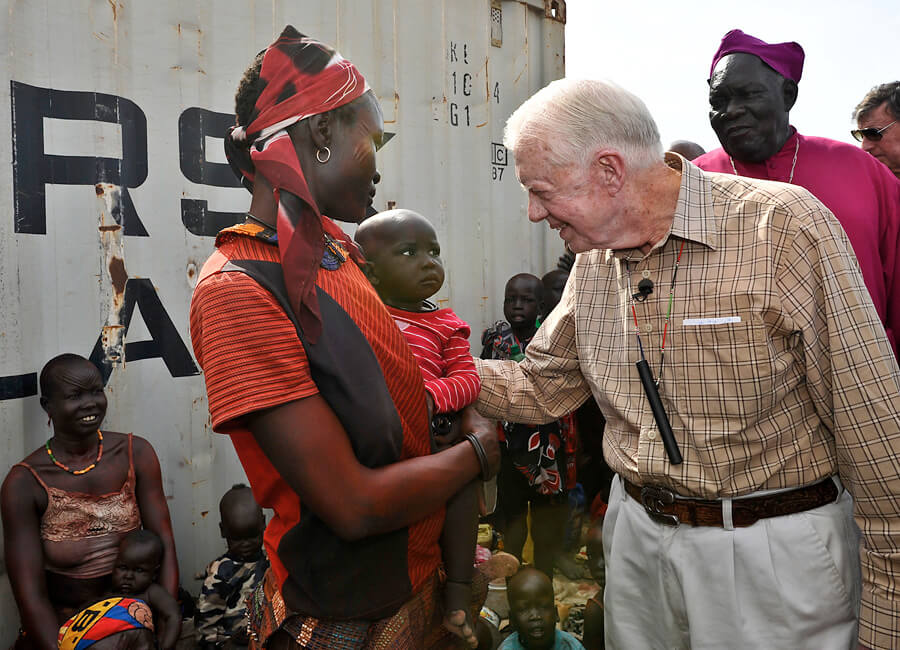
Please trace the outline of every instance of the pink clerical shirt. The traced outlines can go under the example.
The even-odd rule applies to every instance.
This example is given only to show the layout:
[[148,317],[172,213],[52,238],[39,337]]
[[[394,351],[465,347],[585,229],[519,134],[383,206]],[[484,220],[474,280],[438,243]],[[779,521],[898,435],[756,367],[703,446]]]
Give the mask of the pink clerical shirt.
[[[859,263],[863,278],[895,354],[899,359],[898,342],[900,335],[900,181],[880,162],[857,147],[827,138],[802,136],[792,127],[793,133],[780,151],[763,163],[733,162],[739,175],[788,183],[794,166],[793,184],[806,188],[832,211],[847,233]],[[692,163],[707,171],[734,174],[728,154],[720,148],[694,159]],[[795,151],[797,156],[793,166]]]

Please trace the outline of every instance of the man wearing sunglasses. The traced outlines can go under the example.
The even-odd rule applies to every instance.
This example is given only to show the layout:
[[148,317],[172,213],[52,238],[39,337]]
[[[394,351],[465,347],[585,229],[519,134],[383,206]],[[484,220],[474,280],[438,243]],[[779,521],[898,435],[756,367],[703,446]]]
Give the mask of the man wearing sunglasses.
[[[795,42],[770,44],[736,29],[725,35],[712,61],[709,81],[710,123],[723,147],[693,160],[694,164],[705,170],[795,184],[806,188],[832,211],[845,230],[858,260],[866,286],[896,356],[900,339],[900,181],[883,165],[857,147],[830,139],[802,135],[789,123],[789,112],[796,101],[804,60],[803,48]],[[882,140],[895,129],[897,125],[881,131]],[[880,129],[892,120],[876,124]]]
[[862,149],[884,163],[894,175],[900,178],[900,108],[900,80],[876,86],[870,90],[856,107],[853,116],[857,123],[858,128],[851,131],[851,135],[862,144]]

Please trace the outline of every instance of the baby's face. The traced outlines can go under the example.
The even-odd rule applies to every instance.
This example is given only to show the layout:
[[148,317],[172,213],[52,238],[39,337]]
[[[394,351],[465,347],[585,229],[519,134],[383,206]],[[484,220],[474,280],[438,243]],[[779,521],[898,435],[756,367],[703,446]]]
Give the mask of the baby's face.
[[516,582],[509,594],[511,621],[518,632],[521,643],[527,650],[543,650],[552,648],[555,640],[555,627],[558,617],[552,587],[545,576],[541,579],[529,576]]
[[434,229],[422,219],[409,219],[395,224],[389,232],[390,241],[386,241],[371,259],[377,280],[376,289],[385,301],[392,306],[410,311],[418,311],[423,301],[438,292],[442,286],[445,278],[440,246]]
[[153,549],[147,545],[135,544],[126,544],[121,547],[112,574],[112,584],[115,591],[122,594],[131,595],[144,593],[155,580],[158,569],[158,562]]

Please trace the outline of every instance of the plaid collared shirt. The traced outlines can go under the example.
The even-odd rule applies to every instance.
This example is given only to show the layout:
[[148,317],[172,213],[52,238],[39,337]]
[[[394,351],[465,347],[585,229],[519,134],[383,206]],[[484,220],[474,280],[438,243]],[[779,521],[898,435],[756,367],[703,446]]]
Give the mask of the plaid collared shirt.
[[[863,282],[847,236],[831,213],[805,189],[784,184],[704,172],[670,153],[666,162],[683,174],[671,231],[646,257],[638,251],[593,251],[578,255],[560,304],[537,332],[522,363],[476,361],[483,382],[477,408],[487,416],[527,423],[541,423],[572,411],[593,394],[606,418],[603,453],[612,468],[633,483],[666,485],[681,495],[708,498],[740,496],[762,489],[800,487],[837,473],[855,499],[855,515],[864,535],[860,641],[871,648],[893,647],[900,643],[900,431],[900,371]],[[684,250],[676,280],[659,391],[685,462],[675,467],[668,460],[634,364],[640,359],[631,299],[641,278],[650,278],[655,292],[634,307],[644,351],[655,377],[660,373],[660,345],[676,257],[683,241]]]

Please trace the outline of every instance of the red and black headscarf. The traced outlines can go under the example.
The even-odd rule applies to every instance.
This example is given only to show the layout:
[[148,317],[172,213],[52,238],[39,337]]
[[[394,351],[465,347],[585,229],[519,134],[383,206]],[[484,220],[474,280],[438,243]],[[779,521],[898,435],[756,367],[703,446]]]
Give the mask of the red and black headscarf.
[[[278,206],[277,225],[278,243],[285,281],[291,305],[308,340],[314,343],[321,332],[322,322],[315,287],[316,277],[325,247],[323,221],[309,190],[287,128],[300,120],[335,109],[356,99],[370,89],[357,68],[329,46],[299,33],[293,26],[287,25],[276,41],[266,49],[260,72],[260,84],[264,87],[254,106],[249,126],[233,128],[225,138],[226,155],[233,168],[242,175],[245,186],[251,189],[256,173],[261,174],[272,187]],[[329,234],[338,239],[353,253],[355,248],[347,238],[330,229]],[[245,155],[249,146],[250,158]]]

